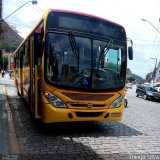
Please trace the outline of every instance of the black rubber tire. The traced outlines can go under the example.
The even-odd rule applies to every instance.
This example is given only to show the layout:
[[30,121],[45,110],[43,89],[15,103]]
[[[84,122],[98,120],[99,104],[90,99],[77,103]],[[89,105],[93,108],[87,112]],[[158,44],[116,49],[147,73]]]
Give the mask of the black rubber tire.
[[147,100],[148,99],[146,94],[144,94],[143,99]]

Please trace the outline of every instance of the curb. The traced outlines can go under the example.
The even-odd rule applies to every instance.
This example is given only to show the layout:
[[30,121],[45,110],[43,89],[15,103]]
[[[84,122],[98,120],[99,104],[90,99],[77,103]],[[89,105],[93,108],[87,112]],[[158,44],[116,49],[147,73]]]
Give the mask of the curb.
[[7,91],[4,85],[3,86],[3,90],[6,98],[5,105],[7,117],[8,125],[8,135],[10,146],[10,154],[20,154],[20,150],[18,140],[16,134],[14,125],[13,120],[11,109],[9,103],[9,99],[7,93]]

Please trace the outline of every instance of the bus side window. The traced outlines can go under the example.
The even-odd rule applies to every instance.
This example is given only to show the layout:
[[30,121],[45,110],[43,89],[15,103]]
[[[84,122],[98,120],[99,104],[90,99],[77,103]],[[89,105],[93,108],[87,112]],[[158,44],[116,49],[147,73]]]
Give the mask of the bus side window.
[[18,52],[17,52],[14,58],[14,66],[15,72],[14,73],[16,78],[17,74],[17,69],[18,65],[17,67],[18,58],[17,55],[18,57]]
[[24,52],[23,60],[24,74],[24,83],[29,83],[30,79],[30,75],[28,74],[30,74],[29,61],[29,41],[28,39],[25,43]]
[[42,43],[43,45],[42,37],[40,33],[35,33],[34,36],[34,45],[35,51],[34,49],[35,57],[35,64],[39,65],[38,66],[38,74],[40,77],[41,73],[41,64],[42,58],[43,48]]
[[15,70],[17,67],[17,61],[16,63],[17,59],[17,54],[14,58],[14,66]]
[[24,51],[24,47],[23,45],[20,49],[20,56],[19,54],[20,58],[20,68],[24,67],[23,66],[23,61]]
[[20,61],[19,58],[19,50],[16,55],[16,67],[19,68],[20,67],[19,62]]
[[24,57],[24,66],[27,67],[29,66],[29,45],[28,41],[29,43],[28,39],[25,44],[25,48]]

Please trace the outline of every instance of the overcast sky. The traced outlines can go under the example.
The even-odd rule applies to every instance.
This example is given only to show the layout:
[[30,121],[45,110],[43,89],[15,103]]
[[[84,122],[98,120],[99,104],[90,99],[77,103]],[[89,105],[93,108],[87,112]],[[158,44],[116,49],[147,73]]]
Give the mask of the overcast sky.
[[[156,31],[155,26],[160,32],[160,24],[159,20],[160,16],[160,0],[38,0],[38,5],[32,5],[32,3],[29,3],[20,9],[8,18],[6,20],[9,24],[15,26],[21,36],[24,37],[29,33],[32,28],[42,15],[43,11],[48,8],[68,9],[69,10],[79,11],[99,16],[117,23],[123,25],[127,33],[127,37],[133,40],[134,46],[134,61],[128,61],[128,66],[132,72],[144,78],[145,78],[146,74],[154,69],[155,64],[156,60],[156,57],[158,62],[160,58],[160,33]],[[3,19],[19,7],[23,5],[28,0],[3,0]],[[142,21],[142,18],[150,22],[150,23]]]

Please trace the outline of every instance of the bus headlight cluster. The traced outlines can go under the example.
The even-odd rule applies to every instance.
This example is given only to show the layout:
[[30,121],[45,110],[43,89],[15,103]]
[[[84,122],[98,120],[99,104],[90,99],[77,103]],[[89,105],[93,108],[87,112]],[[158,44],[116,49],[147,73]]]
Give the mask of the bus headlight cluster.
[[44,95],[45,97],[54,107],[59,108],[67,108],[66,104],[61,100],[57,97],[49,92],[45,92]]
[[120,97],[113,102],[110,106],[109,108],[119,108],[121,105],[124,99],[124,96],[122,96]]

